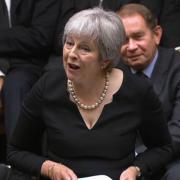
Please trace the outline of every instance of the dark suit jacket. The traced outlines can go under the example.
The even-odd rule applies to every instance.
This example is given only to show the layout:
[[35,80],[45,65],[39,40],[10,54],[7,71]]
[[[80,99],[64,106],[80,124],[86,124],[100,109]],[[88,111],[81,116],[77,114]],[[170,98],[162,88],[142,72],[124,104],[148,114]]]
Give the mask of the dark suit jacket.
[[1,171],[0,175],[0,179],[3,180],[8,180],[10,175],[10,168],[8,168],[5,164],[1,164],[0,162],[0,173]]
[[161,42],[162,45],[168,47],[173,47],[180,46],[180,25],[179,21],[180,17],[180,0],[164,0],[163,10],[160,19],[160,23],[163,29],[163,34]]
[[[162,103],[163,108],[165,117],[167,121],[170,133],[172,137],[174,147],[175,155],[179,157],[180,149],[180,53],[174,50],[175,49],[170,49],[159,47],[159,53],[157,61],[154,67],[150,81],[151,81],[155,91]],[[138,142],[137,145],[137,152],[141,152],[145,150],[145,147],[138,145],[142,145],[142,142]]]
[[161,41],[161,45],[167,47],[173,47],[180,46],[180,25],[179,21],[180,17],[180,0],[140,0],[141,4],[145,5],[146,6],[158,17],[159,23],[162,27],[163,29],[163,35]]
[[[180,151],[180,53],[174,50],[175,49],[170,49],[159,47],[159,53],[158,58],[151,76],[150,82],[152,82],[154,89],[156,93],[159,97],[162,103],[163,108],[170,132],[172,136],[175,152],[175,154],[179,155]],[[146,148],[143,147],[139,147],[137,151],[142,151]],[[122,62],[121,60],[120,62],[120,66],[125,66]],[[137,147],[139,145],[139,141],[138,143]],[[125,67],[129,69],[127,66]]]
[[151,10],[154,15],[158,18],[162,15],[161,14],[163,7],[164,0],[140,0],[140,3],[144,5]]
[[[56,23],[57,18],[60,11],[61,1],[57,0],[11,0],[11,15],[12,27],[10,28],[0,29],[0,57],[8,58],[10,66],[14,64],[24,64],[29,65],[27,64],[43,65],[48,55],[52,45],[53,35],[55,29]],[[5,69],[1,69],[5,71],[8,69],[4,68]],[[3,68],[3,63],[0,63],[2,66]]]
[[180,53],[175,51],[174,49],[169,49],[159,48],[159,54],[156,65],[155,66],[152,75],[151,80],[155,91],[158,95],[162,103],[167,121],[168,123],[169,129],[172,136],[176,153],[180,153]]

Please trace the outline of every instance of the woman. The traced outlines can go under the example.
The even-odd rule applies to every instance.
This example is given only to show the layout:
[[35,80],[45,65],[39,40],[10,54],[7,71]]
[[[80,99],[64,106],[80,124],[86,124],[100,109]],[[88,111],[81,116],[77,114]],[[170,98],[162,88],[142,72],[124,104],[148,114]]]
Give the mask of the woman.
[[[166,125],[164,121],[160,103],[153,91],[151,86],[144,80],[138,79],[124,70],[115,68],[119,59],[119,50],[125,39],[125,35],[123,26],[118,16],[115,13],[96,8],[79,12],[69,19],[65,27],[63,39],[64,44],[63,51],[63,62],[65,73],[58,70],[47,73],[40,79],[24,102],[23,109],[17,126],[10,142],[8,159],[12,166],[27,172],[34,174],[40,174],[43,178],[47,177],[53,180],[76,180],[77,178],[95,175],[106,175],[115,180],[135,180],[140,174],[145,175],[151,174],[166,164],[170,158],[172,153],[170,136]],[[48,151],[46,157],[36,154],[33,147],[36,142],[42,135],[46,130]],[[135,157],[135,143],[138,132],[142,137],[143,141],[148,148],[146,152],[140,154]]]

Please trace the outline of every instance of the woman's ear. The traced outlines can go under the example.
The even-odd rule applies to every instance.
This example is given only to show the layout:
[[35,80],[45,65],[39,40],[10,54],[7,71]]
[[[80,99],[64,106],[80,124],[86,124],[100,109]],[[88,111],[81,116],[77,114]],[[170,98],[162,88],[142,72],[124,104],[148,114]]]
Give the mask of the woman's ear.
[[111,61],[109,60],[104,60],[101,65],[101,69],[107,69],[111,63]]

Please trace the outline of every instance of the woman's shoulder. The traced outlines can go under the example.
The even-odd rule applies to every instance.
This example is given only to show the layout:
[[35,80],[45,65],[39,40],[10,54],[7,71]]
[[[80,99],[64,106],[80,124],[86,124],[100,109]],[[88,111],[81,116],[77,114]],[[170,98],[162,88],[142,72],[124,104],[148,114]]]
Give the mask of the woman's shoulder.
[[148,79],[144,77],[138,77],[137,75],[133,74],[129,68],[125,67],[126,68],[123,67],[119,68],[123,73],[123,80],[121,88],[124,92],[128,92],[129,94],[140,95],[142,96],[144,94],[150,89],[152,88],[152,85]]
[[67,82],[65,73],[63,69],[61,71],[58,67],[58,69],[52,69],[48,71],[44,72],[44,73],[37,84],[35,90],[38,90],[38,88],[40,93],[41,91],[41,95],[47,100],[48,99],[57,99],[61,96],[65,96],[63,95],[67,92],[66,91]]
[[66,79],[65,72],[63,68],[57,68],[55,69],[51,69],[49,70],[44,72],[42,78],[46,79],[46,81],[50,82],[53,81],[57,81],[65,79],[64,80]]
[[40,88],[44,93],[48,92],[47,93],[51,92],[51,93],[58,89],[63,89],[64,86],[66,82],[66,78],[65,73],[63,69],[58,68],[56,69],[52,69],[45,72],[43,74],[40,78],[36,84],[36,87]]

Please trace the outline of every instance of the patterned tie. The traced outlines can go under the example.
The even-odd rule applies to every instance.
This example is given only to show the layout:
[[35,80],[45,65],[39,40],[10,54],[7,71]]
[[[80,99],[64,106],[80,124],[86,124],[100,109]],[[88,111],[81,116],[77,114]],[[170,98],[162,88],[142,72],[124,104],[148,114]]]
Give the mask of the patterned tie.
[[137,70],[136,75],[140,77],[147,78],[148,79],[147,75],[145,75],[142,71],[138,71]]
[[0,29],[8,28],[9,26],[9,22],[7,8],[5,1],[6,0],[0,0]]

